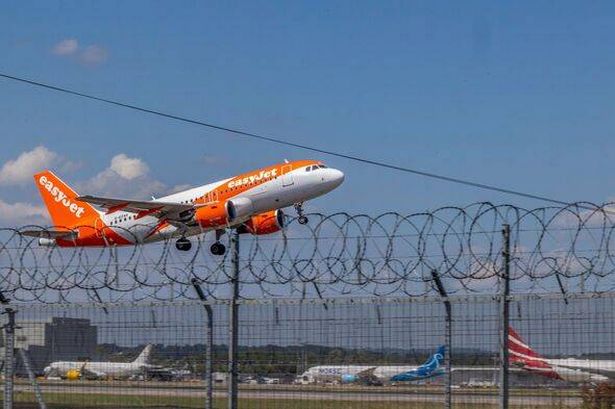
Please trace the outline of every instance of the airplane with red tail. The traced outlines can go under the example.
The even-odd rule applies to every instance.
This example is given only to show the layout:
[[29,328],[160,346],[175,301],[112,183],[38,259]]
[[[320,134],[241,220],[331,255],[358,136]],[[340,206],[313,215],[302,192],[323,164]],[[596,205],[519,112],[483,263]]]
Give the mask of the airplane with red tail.
[[607,381],[611,379],[615,379],[615,361],[611,360],[599,360],[568,358],[560,359],[549,359],[543,357],[526,344],[517,332],[509,326],[508,347],[510,364],[521,369],[549,378],[575,383],[595,383]]

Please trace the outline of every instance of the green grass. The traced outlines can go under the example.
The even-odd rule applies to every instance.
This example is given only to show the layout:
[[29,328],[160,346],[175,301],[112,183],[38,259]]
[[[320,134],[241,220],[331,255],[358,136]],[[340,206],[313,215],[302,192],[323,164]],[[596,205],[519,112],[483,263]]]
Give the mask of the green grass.
[[[147,408],[151,409],[174,408],[196,409],[204,407],[204,397],[161,396],[97,394],[44,393],[44,399],[50,409],[72,409],[117,408]],[[438,402],[400,402],[392,401],[384,402],[328,400],[312,400],[299,398],[293,399],[239,399],[239,409],[393,409],[401,408],[424,409],[442,409],[444,405]],[[38,407],[31,392],[15,392],[15,409],[34,409]],[[532,405],[528,398],[528,404],[521,406],[511,405],[511,409],[559,409],[565,407],[558,405]],[[497,405],[473,403],[471,404],[454,404],[455,409],[496,409]],[[214,409],[222,409],[227,407],[226,399],[217,397],[214,401]]]

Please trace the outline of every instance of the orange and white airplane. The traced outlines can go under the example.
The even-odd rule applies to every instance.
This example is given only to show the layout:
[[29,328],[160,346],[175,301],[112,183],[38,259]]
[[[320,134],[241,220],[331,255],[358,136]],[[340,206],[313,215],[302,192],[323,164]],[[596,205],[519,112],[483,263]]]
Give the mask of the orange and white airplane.
[[308,221],[303,213],[302,204],[306,201],[330,192],[343,182],[345,176],[341,171],[327,167],[322,162],[313,160],[302,160],[278,164],[149,201],[144,201],[79,195],[48,169],[33,176],[53,223],[53,229],[21,231],[23,235],[38,237],[40,245],[65,247],[134,245],[178,237],[175,248],[184,251],[190,250],[191,244],[187,237],[210,231],[216,231],[216,241],[211,247],[212,254],[219,255],[225,254],[225,246],[218,241],[226,228],[236,228],[240,231],[258,235],[272,233],[284,228],[284,216],[281,209],[293,205],[299,216],[298,222],[305,225]]

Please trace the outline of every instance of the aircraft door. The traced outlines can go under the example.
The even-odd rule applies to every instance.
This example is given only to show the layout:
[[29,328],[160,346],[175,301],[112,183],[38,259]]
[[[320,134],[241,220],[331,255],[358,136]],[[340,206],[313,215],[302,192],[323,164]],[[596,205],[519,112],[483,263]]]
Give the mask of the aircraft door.
[[103,231],[104,225],[101,219],[101,217],[96,217],[94,225],[96,237],[100,237],[99,238],[103,236]]
[[205,203],[213,203],[218,201],[218,192],[215,190],[208,192],[205,197]]
[[292,169],[292,165],[289,164],[287,165],[282,166],[281,172],[282,174],[281,178],[282,182],[282,186],[285,187],[293,185],[294,183],[293,177],[291,173]]

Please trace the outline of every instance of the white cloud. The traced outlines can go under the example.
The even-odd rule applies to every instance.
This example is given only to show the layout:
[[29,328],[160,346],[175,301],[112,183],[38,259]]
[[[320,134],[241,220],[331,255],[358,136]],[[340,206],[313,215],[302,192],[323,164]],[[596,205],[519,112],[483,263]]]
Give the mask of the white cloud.
[[103,63],[108,59],[109,53],[107,49],[100,45],[93,44],[82,47],[79,45],[79,41],[75,38],[68,38],[58,42],[52,47],[51,52],[55,55],[89,66],[95,66]]
[[19,227],[25,225],[45,225],[49,224],[48,214],[45,208],[41,205],[35,205],[23,202],[9,203],[0,199],[0,222],[3,227]]
[[599,208],[594,209],[593,205],[587,205],[587,209],[580,209],[572,207],[558,213],[555,216],[550,222],[550,227],[557,227],[575,229],[581,227],[599,227],[612,225],[615,220],[615,206],[610,202],[603,205]]
[[149,172],[149,168],[146,163],[139,158],[130,158],[125,154],[121,153],[113,157],[109,168],[123,178],[129,180],[146,175]]
[[89,45],[81,52],[79,56],[79,60],[84,64],[93,66],[103,63],[107,60],[108,56],[108,51],[104,47],[97,45]]
[[[162,182],[155,179],[149,173],[149,166],[139,157],[130,157],[124,153],[120,153],[112,157],[107,167],[88,180],[74,182],[73,178],[67,178],[66,182],[75,185],[76,190],[82,194],[86,194],[133,199],[149,200],[152,195],[157,197],[189,187],[185,185],[179,185],[171,188]],[[9,186],[33,183],[32,176],[38,171],[55,166],[60,169],[60,178],[67,172],[72,174],[81,164],[69,161],[44,146],[38,146],[34,149],[22,153],[16,158],[8,161],[0,167],[0,186]],[[47,213],[38,195],[31,200],[40,206],[24,202],[11,203],[0,199],[0,226],[30,224],[48,224]]]
[[65,39],[55,44],[52,49],[52,53],[56,55],[63,56],[72,55],[76,53],[79,47],[78,40],[73,38],[68,38],[70,39]]
[[78,191],[84,194],[88,194],[104,196],[118,197],[130,199],[149,199],[151,195],[158,195],[166,193],[168,190],[165,184],[153,178],[149,174],[149,167],[141,158],[129,157],[126,154],[122,153],[113,157],[108,167],[87,181],[83,182],[77,184]]
[[30,151],[24,152],[15,159],[7,161],[0,169],[0,185],[18,185],[27,183],[32,181],[32,175],[37,172],[53,165],[59,158],[58,154],[41,145]]

